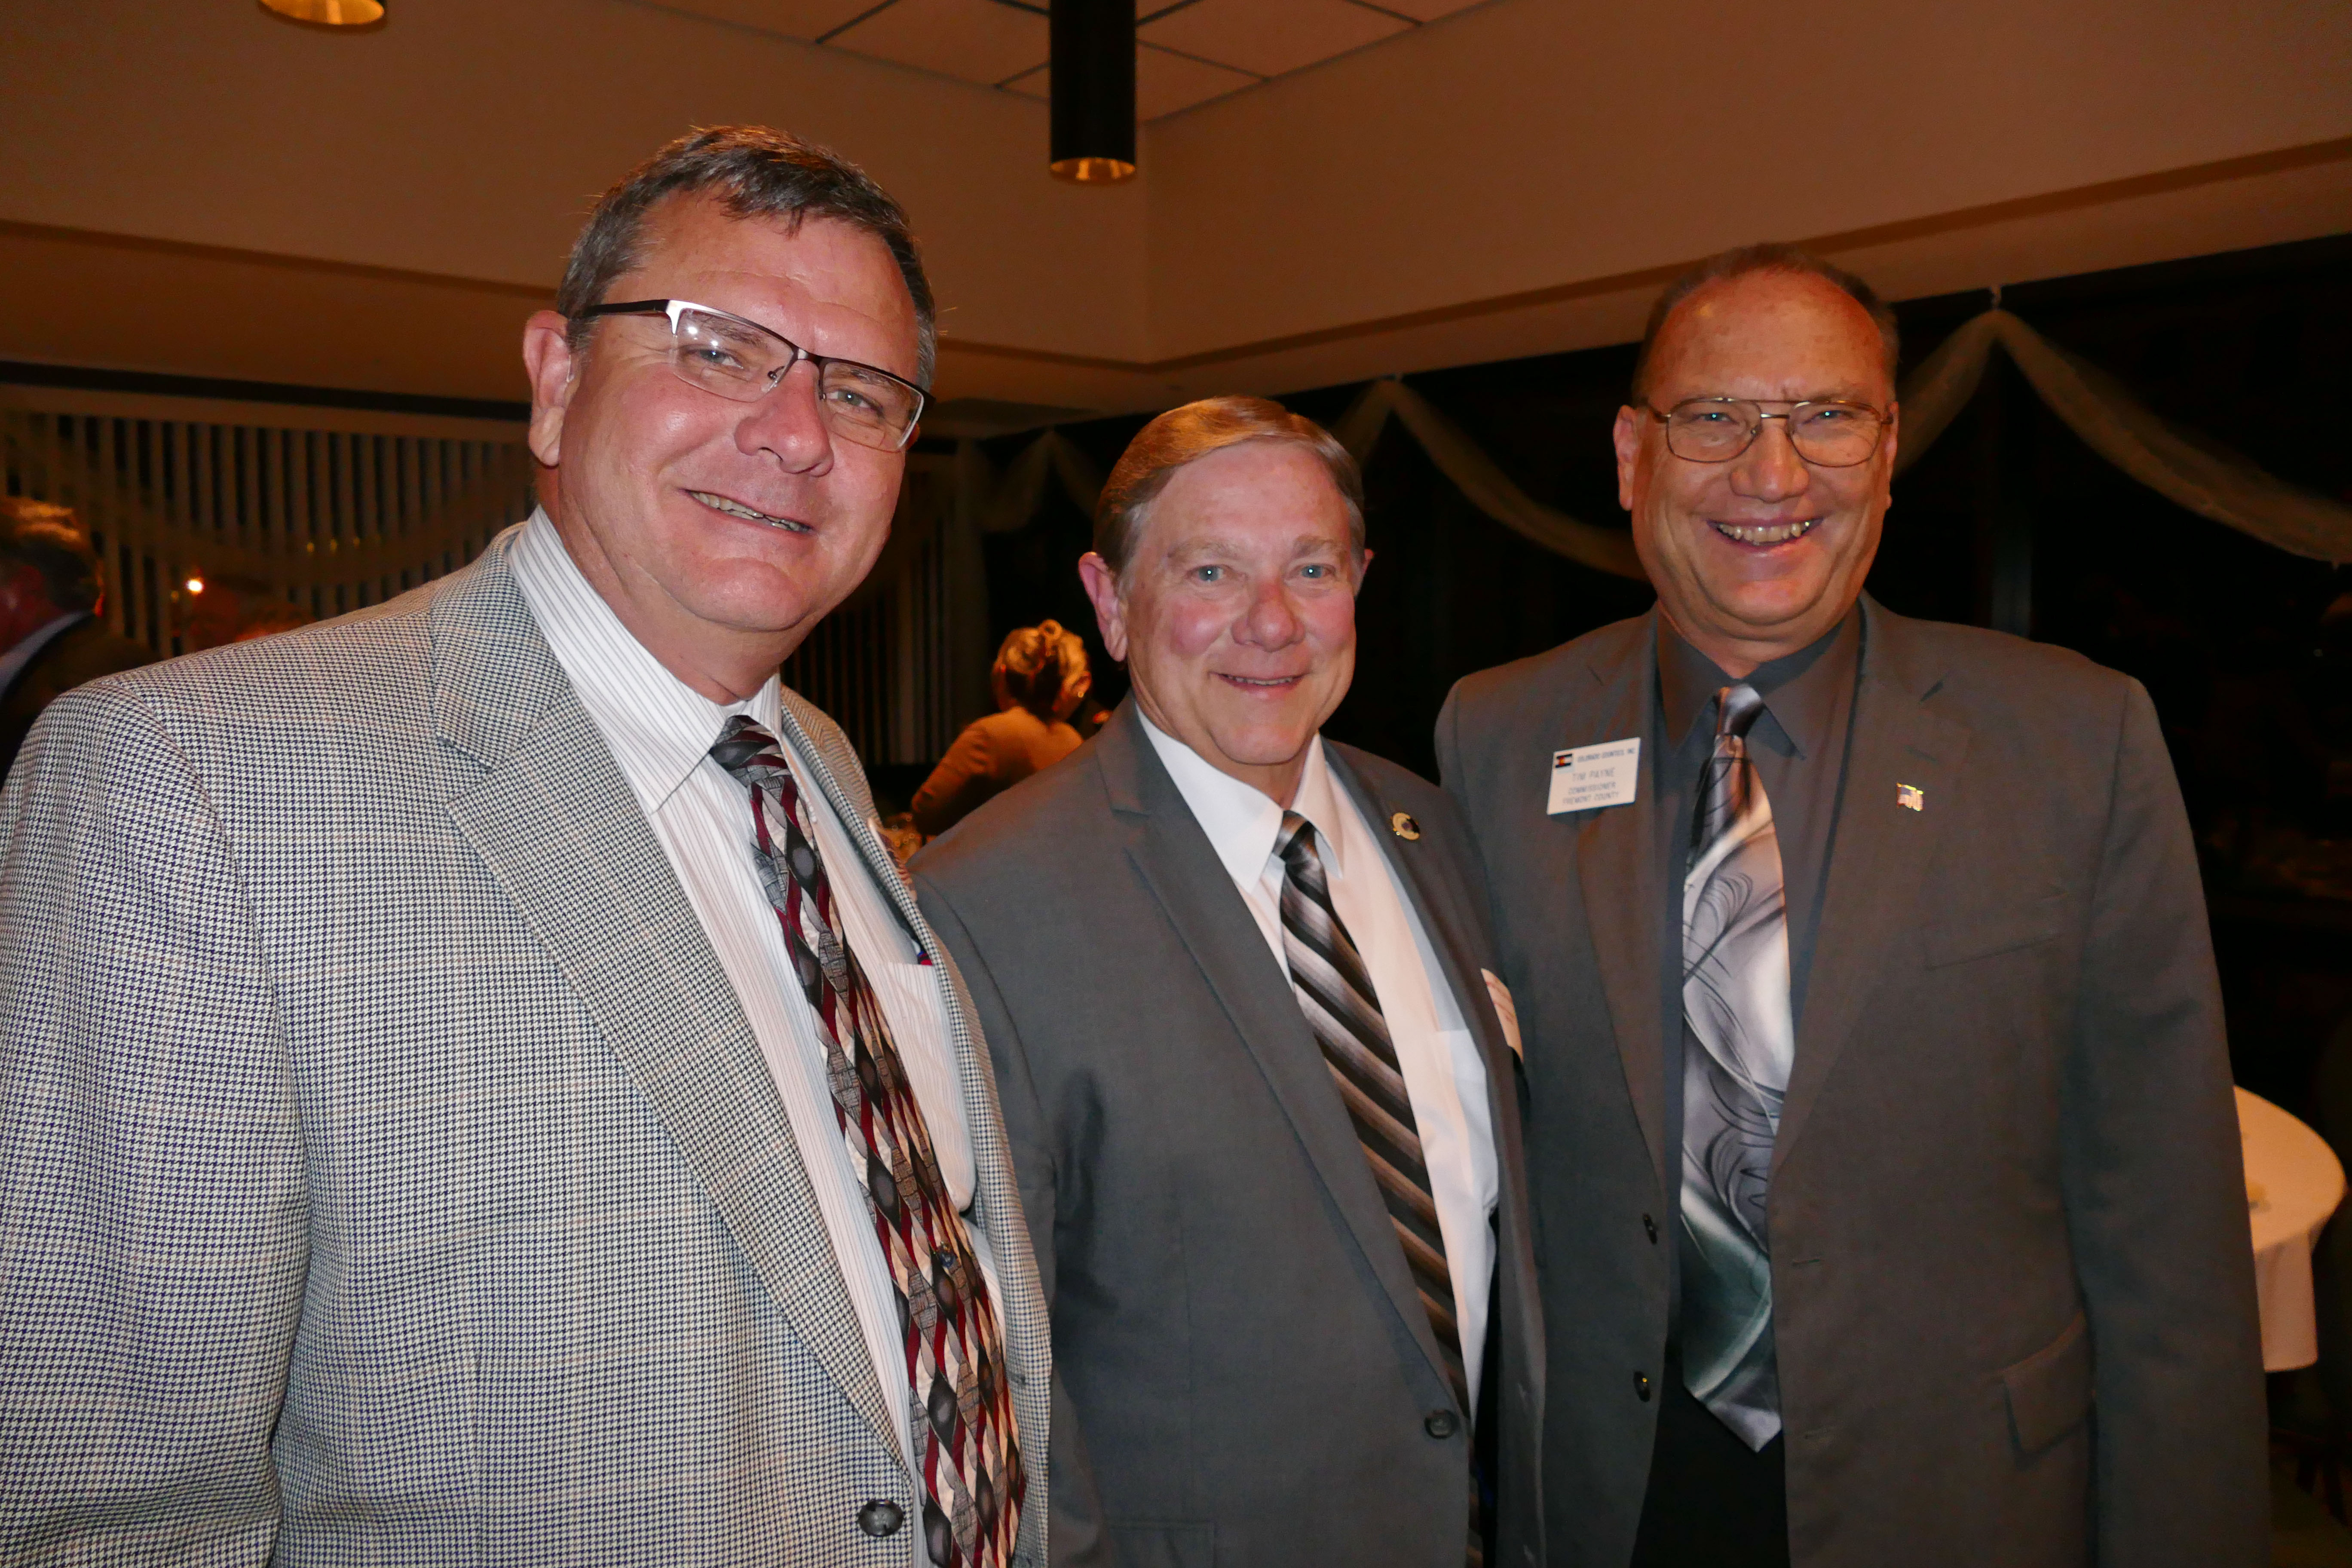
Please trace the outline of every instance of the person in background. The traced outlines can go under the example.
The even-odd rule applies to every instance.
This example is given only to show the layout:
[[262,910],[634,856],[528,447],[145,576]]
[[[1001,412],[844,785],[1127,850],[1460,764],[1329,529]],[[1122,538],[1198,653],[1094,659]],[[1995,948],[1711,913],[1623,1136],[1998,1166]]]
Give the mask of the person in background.
[[1621,493],[1656,609],[1458,684],[1436,726],[1443,777],[1477,838],[1528,1053],[1528,1140],[1547,1309],[1546,1510],[1556,1563],[1584,1568],[2253,1568],[2268,1560],[2263,1396],[2242,1160],[2218,988],[2192,838],[2152,705],[2138,683],[2058,647],[1890,614],[1862,593],[1889,507],[1897,436],[1895,318],[1863,280],[1791,247],[1765,245],[1712,258],[1672,285],[1656,303],[1614,439]]
[[150,650],[115,633],[99,617],[103,607],[103,578],[90,541],[70,509],[26,498],[0,496],[0,781],[5,779],[36,719],[63,692],[91,679],[152,662]]
[[1111,656],[1127,663],[1133,691],[1094,741],[1062,765],[990,803],[915,858],[918,896],[969,982],[992,1054],[1055,1341],[1053,1531],[1058,1563],[1379,1568],[1538,1567],[1545,1562],[1535,1479],[1543,1367],[1517,1119],[1520,1091],[1507,1007],[1490,972],[1486,896],[1460,817],[1433,784],[1319,733],[1353,680],[1356,596],[1368,562],[1355,462],[1322,428],[1263,399],[1222,396],[1164,413],[1139,433],[1108,477],[1081,573]]
[[1000,711],[968,725],[912,799],[913,825],[928,837],[938,837],[988,800],[1076,751],[1083,739],[1068,721],[1092,683],[1082,640],[1049,618],[1038,626],[1017,628],[1005,638],[992,670],[992,686]]
[[904,212],[867,175],[824,149],[761,127],[718,127],[671,142],[601,198],[523,343],[544,505],[459,572],[341,619],[86,685],[44,716],[0,802],[0,1562],[761,1564],[771,1568],[1045,1568],[1051,1345],[986,1054],[953,967],[875,833],[868,785],[839,727],[779,682],[778,667],[870,571],[887,536],[936,353],[932,300]]

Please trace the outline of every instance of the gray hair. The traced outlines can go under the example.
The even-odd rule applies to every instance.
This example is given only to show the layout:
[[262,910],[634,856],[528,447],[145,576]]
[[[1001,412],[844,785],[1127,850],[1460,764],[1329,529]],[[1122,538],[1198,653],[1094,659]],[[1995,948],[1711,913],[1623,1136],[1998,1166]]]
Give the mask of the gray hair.
[[1849,296],[1867,312],[1880,333],[1885,370],[1890,384],[1895,380],[1900,349],[1898,326],[1894,312],[1866,280],[1798,246],[1782,243],[1759,243],[1727,250],[1699,261],[1672,282],[1655,301],[1647,320],[1631,384],[1632,400],[1643,404],[1649,395],[1648,379],[1655,343],[1673,311],[1691,296],[1712,284],[1758,273],[1779,273],[1817,277]]
[[70,508],[22,497],[0,496],[0,561],[18,569],[28,564],[40,573],[48,600],[61,612],[94,612],[102,596],[102,579],[94,547]]
[[717,195],[731,217],[782,219],[793,232],[810,216],[843,221],[881,240],[896,261],[916,309],[919,327],[919,382],[928,388],[935,367],[937,335],[935,302],[905,212],[865,171],[826,148],[763,126],[723,126],[696,131],[664,146],[602,196],[574,244],[556,300],[556,310],[569,320],[568,340],[575,353],[587,342],[597,320],[582,313],[604,300],[614,281],[641,264],[646,219],[670,196],[706,194]]
[[1151,505],[1179,469],[1218,450],[1249,441],[1269,441],[1303,447],[1321,460],[1343,500],[1349,519],[1351,551],[1360,558],[1364,549],[1363,492],[1358,466],[1350,454],[1319,425],[1265,398],[1231,395],[1200,400],[1160,414],[1134,437],[1108,478],[1096,508],[1094,549],[1123,581]]

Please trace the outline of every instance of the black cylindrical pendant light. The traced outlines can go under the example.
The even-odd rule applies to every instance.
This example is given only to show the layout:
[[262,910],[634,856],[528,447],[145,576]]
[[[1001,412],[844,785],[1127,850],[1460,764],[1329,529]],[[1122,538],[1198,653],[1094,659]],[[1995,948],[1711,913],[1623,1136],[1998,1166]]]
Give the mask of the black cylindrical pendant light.
[[1053,174],[1077,183],[1113,183],[1131,178],[1136,171],[1136,0],[1051,0],[1051,109],[1050,157]]

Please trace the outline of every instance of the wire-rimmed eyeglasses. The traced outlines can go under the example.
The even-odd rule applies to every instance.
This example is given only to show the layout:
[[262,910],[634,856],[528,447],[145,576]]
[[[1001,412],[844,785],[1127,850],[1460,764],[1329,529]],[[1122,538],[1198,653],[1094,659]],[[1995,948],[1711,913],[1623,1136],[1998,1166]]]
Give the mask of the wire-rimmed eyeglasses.
[[599,304],[580,313],[583,316],[658,315],[667,317],[670,329],[669,366],[682,382],[735,402],[753,402],[769,394],[803,361],[810,363],[817,379],[817,404],[829,429],[847,441],[884,451],[902,451],[914,434],[926,404],[926,393],[912,384],[876,366],[813,353],[757,322],[698,303],[673,298]]
[[1801,459],[1820,467],[1837,468],[1857,466],[1874,455],[1891,419],[1888,413],[1864,404],[1836,400],[1814,400],[1791,403],[1784,413],[1767,413],[1759,402],[1731,397],[1703,397],[1685,400],[1663,412],[1645,403],[1639,406],[1665,427],[1666,445],[1674,456],[1699,463],[1722,463],[1739,458],[1754,443],[1768,420],[1785,420],[1790,443]]

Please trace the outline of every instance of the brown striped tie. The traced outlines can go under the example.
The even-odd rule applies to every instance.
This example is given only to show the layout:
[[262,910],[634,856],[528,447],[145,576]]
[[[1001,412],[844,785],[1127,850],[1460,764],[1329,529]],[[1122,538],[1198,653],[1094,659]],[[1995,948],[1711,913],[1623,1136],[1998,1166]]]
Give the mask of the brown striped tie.
[[[1275,851],[1286,867],[1280,903],[1285,951],[1295,992],[1332,1076],[1382,1197],[1437,1343],[1464,1422],[1472,1415],[1450,1268],[1414,1114],[1385,1020],[1363,959],[1332,903],[1314,826],[1297,812],[1286,812]],[[1477,1487],[1473,1479],[1470,1563],[1480,1560]]]

